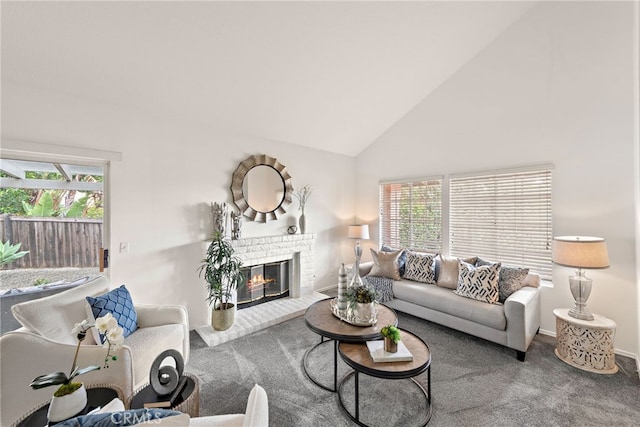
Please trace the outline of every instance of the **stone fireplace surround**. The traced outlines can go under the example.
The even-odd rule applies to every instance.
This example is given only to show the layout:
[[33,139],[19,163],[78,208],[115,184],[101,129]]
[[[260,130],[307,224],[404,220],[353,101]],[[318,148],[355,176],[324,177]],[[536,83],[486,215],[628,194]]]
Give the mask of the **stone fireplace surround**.
[[212,346],[249,334],[295,317],[303,313],[309,305],[328,296],[313,291],[314,275],[314,246],[317,234],[295,234],[291,235],[252,237],[229,241],[235,250],[235,254],[243,261],[243,266],[249,266],[287,260],[291,260],[289,297],[275,300],[236,311],[236,315],[234,325],[226,331],[215,331],[209,324],[196,328],[196,332],[200,335],[207,345]]

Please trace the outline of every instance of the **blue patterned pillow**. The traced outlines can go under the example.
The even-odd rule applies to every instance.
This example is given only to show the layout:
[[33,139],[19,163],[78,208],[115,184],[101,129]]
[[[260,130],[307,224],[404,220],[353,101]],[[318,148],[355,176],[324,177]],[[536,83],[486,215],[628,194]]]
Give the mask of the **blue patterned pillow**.
[[[86,299],[91,309],[94,319],[96,319],[109,313],[115,318],[119,326],[123,328],[123,336],[127,337],[137,329],[137,315],[130,295],[124,284],[118,288],[114,289],[107,293],[96,297],[87,296]],[[101,343],[104,343],[104,337],[100,336]]]

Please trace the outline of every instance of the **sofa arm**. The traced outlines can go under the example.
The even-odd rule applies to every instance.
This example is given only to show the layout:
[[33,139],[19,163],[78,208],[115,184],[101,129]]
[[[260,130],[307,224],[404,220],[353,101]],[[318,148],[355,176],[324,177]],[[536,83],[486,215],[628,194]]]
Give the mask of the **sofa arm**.
[[[37,390],[31,389],[29,385],[34,378],[41,375],[59,371],[67,373],[70,371],[76,348],[75,344],[63,344],[25,330],[5,333],[0,340],[0,404],[1,410],[0,426],[11,425],[24,415],[49,401],[57,388],[53,386]],[[130,347],[122,346],[111,353],[117,356],[117,361],[110,361],[109,368],[91,372],[77,377],[77,382],[82,382],[89,387],[97,385],[112,384],[119,387],[126,398],[133,393],[133,357]],[[94,365],[102,366],[106,355],[106,349],[97,345],[82,345],[78,357],[78,366],[83,367]]]
[[507,323],[506,331],[507,333],[507,346],[522,352],[525,352],[539,329],[540,325],[540,289],[527,286],[525,286],[508,297],[504,304],[504,310]]
[[362,262],[359,267],[360,277],[364,277],[368,275],[370,273],[374,263],[373,261],[368,261],[366,262]]
[[185,364],[188,362],[190,353],[190,345],[189,330],[188,315],[186,307],[182,306],[164,305],[134,305],[137,314],[138,322],[138,327],[143,328],[171,324],[178,324],[182,326],[185,339],[183,343],[182,353]]

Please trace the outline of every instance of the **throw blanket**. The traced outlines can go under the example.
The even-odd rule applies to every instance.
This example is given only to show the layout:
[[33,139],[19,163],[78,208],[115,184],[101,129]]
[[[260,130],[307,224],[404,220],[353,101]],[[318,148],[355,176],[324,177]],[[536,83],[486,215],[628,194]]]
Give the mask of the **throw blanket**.
[[375,289],[376,293],[376,298],[378,302],[382,303],[390,300],[394,298],[394,295],[392,289],[393,279],[385,277],[369,276],[363,277],[363,282],[371,286]]
[[161,409],[152,409],[146,408],[141,409],[117,412],[100,413],[81,416],[67,420],[61,423],[56,425],[62,427],[119,427],[135,425],[142,422],[156,420],[163,418],[182,414],[177,411]]

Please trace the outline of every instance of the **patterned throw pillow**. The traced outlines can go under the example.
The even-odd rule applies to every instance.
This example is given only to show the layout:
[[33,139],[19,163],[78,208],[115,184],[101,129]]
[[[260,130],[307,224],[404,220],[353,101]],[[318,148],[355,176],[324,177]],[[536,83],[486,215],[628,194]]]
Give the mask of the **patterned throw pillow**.
[[403,251],[399,250],[394,252],[384,252],[371,249],[371,252],[374,263],[369,276],[387,277],[396,280],[400,280],[399,267],[399,259]]
[[[93,321],[98,318],[110,313],[116,320],[119,326],[123,328],[123,335],[125,338],[137,329],[137,315],[130,294],[124,285],[119,286],[121,287],[112,290],[105,294],[95,297],[87,296],[86,299],[89,305],[90,312],[93,316]],[[104,343],[104,337],[95,337],[97,342]],[[97,333],[97,328],[92,328],[91,330]]]
[[[499,301],[504,302],[511,294],[525,286],[525,280],[529,272],[529,268],[522,268],[502,267],[500,271],[499,280]],[[477,266],[486,266],[495,264],[493,262],[478,258],[475,264]]]
[[435,254],[422,254],[410,251],[408,253],[405,273],[404,278],[410,280],[412,280],[429,284],[435,284]]
[[[405,272],[406,263],[407,257],[407,251],[402,249],[402,253],[398,260],[399,264],[399,272],[400,276],[404,276]],[[394,252],[398,250],[385,245],[383,245],[380,250],[383,252]]]
[[511,294],[525,286],[524,281],[529,272],[529,268],[518,268],[502,267],[500,271],[499,280],[499,301],[504,302]]
[[499,279],[501,264],[498,263],[487,266],[477,267],[459,260],[459,277],[457,289],[453,292],[460,296],[494,304],[499,304]]

